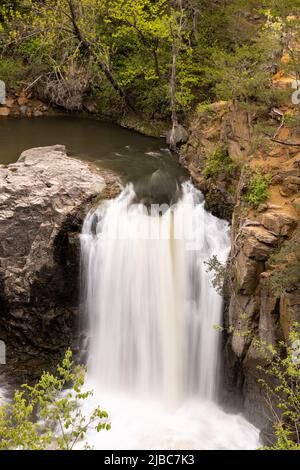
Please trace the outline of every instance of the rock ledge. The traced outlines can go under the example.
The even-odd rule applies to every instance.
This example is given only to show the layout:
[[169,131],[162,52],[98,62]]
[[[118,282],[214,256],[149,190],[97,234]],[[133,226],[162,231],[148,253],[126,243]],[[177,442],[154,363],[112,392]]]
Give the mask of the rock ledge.
[[23,152],[18,161],[0,169],[0,338],[6,342],[7,350],[7,366],[1,366],[3,371],[12,369],[26,375],[30,370],[39,373],[40,369],[48,364],[49,358],[55,360],[72,342],[78,314],[79,270],[79,235],[83,219],[96,198],[106,198],[115,196],[120,190],[120,182],[117,176],[110,171],[99,169],[78,159],[68,157],[64,146],[56,145],[51,147],[34,148]]

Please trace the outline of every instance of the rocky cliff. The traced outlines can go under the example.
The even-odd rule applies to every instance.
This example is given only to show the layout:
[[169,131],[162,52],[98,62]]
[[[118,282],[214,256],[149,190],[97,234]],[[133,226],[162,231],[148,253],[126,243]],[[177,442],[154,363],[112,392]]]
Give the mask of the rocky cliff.
[[[276,347],[279,340],[287,340],[293,321],[300,321],[300,286],[292,283],[281,292],[275,292],[271,282],[273,274],[283,268],[273,260],[274,253],[278,253],[285,244],[294,238],[299,221],[300,197],[300,139],[297,129],[290,129],[281,124],[275,139],[265,138],[264,145],[255,143],[247,112],[238,110],[230,103],[216,103],[196,115],[192,124],[188,145],[181,151],[181,162],[190,172],[195,184],[205,193],[208,207],[216,215],[224,217],[232,222],[232,248],[227,270],[227,296],[224,321],[226,334],[223,353],[226,371],[225,383],[228,390],[242,392],[244,409],[249,419],[268,433],[270,411],[258,382],[259,372],[256,366],[264,361],[255,347],[256,340],[261,340]],[[270,182],[267,200],[254,206],[246,202],[249,178],[257,171],[267,174]],[[209,174],[205,169],[220,142],[226,147],[226,161],[234,164],[235,171],[224,166],[213,175]]]
[[97,169],[86,163],[67,156],[64,146],[57,146],[31,149],[24,152],[17,162],[0,169],[0,339],[6,342],[7,350],[7,366],[2,366],[2,371],[13,369],[14,375],[19,374],[20,380],[31,375],[38,375],[43,368],[56,361],[63,350],[76,338],[79,303],[79,235],[83,218],[96,198],[115,196],[120,189],[118,178],[109,171]]

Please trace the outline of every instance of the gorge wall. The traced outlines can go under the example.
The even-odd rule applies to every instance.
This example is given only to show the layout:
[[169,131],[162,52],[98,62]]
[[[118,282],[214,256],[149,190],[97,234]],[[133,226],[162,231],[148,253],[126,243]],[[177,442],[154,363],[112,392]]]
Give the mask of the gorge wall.
[[42,370],[55,363],[69,345],[73,345],[77,332],[79,301],[79,235],[83,219],[95,200],[99,198],[114,197],[120,190],[119,180],[112,172],[101,170],[81,161],[67,156],[65,147],[61,145],[31,149],[24,152],[16,163],[0,167],[0,221],[0,339],[6,343],[7,351],[7,364],[1,367],[0,372],[13,372],[13,378],[22,381],[31,377],[39,376]]
[[[285,145],[269,140],[267,146],[255,145],[249,118],[245,111],[238,110],[230,102],[220,102],[207,107],[195,116],[192,124],[188,145],[181,150],[181,162],[189,171],[195,184],[205,193],[208,209],[232,222],[232,246],[230,260],[227,269],[225,317],[225,341],[223,353],[226,373],[225,380],[227,390],[242,392],[243,402],[248,418],[266,432],[266,438],[268,439],[270,411],[258,382],[259,373],[256,366],[264,362],[255,345],[257,339],[275,346],[280,339],[288,340],[289,331],[294,321],[300,321],[300,285],[292,285],[280,294],[274,293],[270,281],[272,274],[279,268],[272,260],[273,253],[278,252],[285,242],[293,237],[299,221],[300,197],[300,145],[300,137],[296,130],[288,129],[285,125],[281,127],[275,140],[291,142],[296,145]],[[250,177],[258,170],[270,176],[269,196],[265,202],[254,208],[244,200]],[[220,144],[226,149],[228,160],[231,166],[230,171],[226,171],[226,167],[217,170],[215,175],[207,175],[205,168],[207,161]]]

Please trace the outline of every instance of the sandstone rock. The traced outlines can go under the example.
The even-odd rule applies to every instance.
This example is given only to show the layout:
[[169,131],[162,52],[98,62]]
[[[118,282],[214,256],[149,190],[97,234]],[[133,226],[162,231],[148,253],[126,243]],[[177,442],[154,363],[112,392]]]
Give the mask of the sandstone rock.
[[296,217],[291,216],[291,215],[284,212],[275,212],[277,213],[268,212],[261,216],[260,221],[263,226],[269,231],[273,234],[277,236],[287,236],[296,226],[298,221]]
[[300,197],[296,197],[298,198],[295,198],[292,202],[294,208],[298,211],[300,211]]
[[27,108],[28,109],[26,105],[21,105],[23,106],[20,106],[19,110],[21,115],[25,116],[27,112]]
[[212,103],[209,108],[210,109],[214,112],[217,113],[224,110],[228,110],[232,103],[231,101],[217,101],[219,102]]
[[[175,140],[176,144],[182,144],[188,141],[188,133],[185,128],[181,125],[178,125],[175,131]],[[171,130],[167,133],[166,138],[166,142],[169,146],[170,144]]]
[[[52,147],[33,148],[24,152],[16,163],[0,169],[0,337],[7,343],[8,364],[14,364],[15,370],[32,357],[48,359],[72,342],[78,304],[79,261],[78,236],[83,218],[95,199],[105,192],[106,197],[116,195],[120,189],[117,177],[111,172],[94,168],[90,165],[79,160],[67,156],[64,146],[57,145]],[[22,370],[29,371],[25,365]]]
[[300,292],[298,291],[288,293],[283,293],[280,300],[280,322],[284,335],[285,340],[288,341],[289,337],[289,334],[291,330],[291,325],[295,322],[300,322]]
[[9,108],[13,107],[15,103],[15,99],[11,97],[8,97],[6,100],[6,106]]
[[235,260],[235,267],[236,279],[238,290],[241,294],[248,295],[253,294],[257,286],[259,281],[259,277],[260,273],[264,271],[264,263],[250,258],[242,251],[240,251]]
[[273,234],[266,230],[262,227],[255,227],[257,228],[251,230],[252,234],[254,235],[257,240],[268,245],[274,246],[277,242],[277,237],[273,235]]
[[[262,147],[252,152],[251,145],[252,138],[246,111],[235,111],[233,103],[229,103],[223,107],[218,104],[195,118],[190,130],[190,135],[187,146],[180,156],[180,161],[189,171],[195,183],[204,193],[208,209],[218,216],[225,217],[232,222],[232,243],[231,262],[226,286],[228,296],[225,300],[224,324],[226,328],[224,354],[225,383],[229,391],[235,389],[243,399],[247,416],[256,425],[264,427],[269,415],[264,394],[258,381],[259,375],[257,364],[266,364],[255,344],[256,340],[260,339],[272,344],[283,338],[283,330],[287,330],[294,319],[298,319],[298,306],[295,292],[290,292],[279,301],[270,289],[271,264],[270,257],[292,234],[299,220],[295,209],[300,209],[299,184],[300,153],[298,147],[283,146],[274,142],[268,151]],[[205,179],[202,173],[206,157],[216,149],[221,141],[226,145],[230,156],[236,160],[248,161],[253,170],[256,165],[272,175],[269,199],[257,208],[250,208],[245,206],[243,199],[247,176],[245,172],[228,175],[221,174],[214,178]],[[298,132],[283,126],[278,135],[279,140],[300,143]],[[290,86],[291,78],[278,73],[273,82],[280,87]],[[273,117],[278,118],[278,127],[282,117],[288,110],[281,105]]]
[[232,102],[220,102],[209,106],[209,112],[204,112],[196,116],[191,126],[187,146],[180,156],[180,163],[187,168],[191,175],[196,186],[205,194],[206,200],[206,207],[215,215],[230,221],[236,201],[235,194],[235,190],[238,180],[238,170],[230,174],[220,173],[216,179],[212,178],[207,180],[203,177],[202,170],[205,164],[205,160],[208,155],[215,151],[218,145],[222,142],[226,144],[230,156],[236,163],[244,162],[249,150],[250,133],[249,124],[246,112],[235,110]]
[[276,343],[276,339],[278,339],[279,335],[278,327],[279,317],[280,312],[279,309],[279,302],[272,292],[268,277],[265,277],[261,279],[259,291],[260,302],[259,317],[258,329],[259,339],[265,343],[269,345],[270,344],[275,347]]
[[42,111],[37,109],[38,110],[34,110],[33,112],[33,116],[35,117],[39,117],[43,115],[43,112]]
[[3,116],[1,117],[5,117],[9,116],[10,112],[10,108],[5,106],[0,106],[0,117]]
[[240,358],[244,357],[251,342],[254,330],[255,330],[258,312],[258,303],[256,298],[238,294],[231,298],[229,309],[229,321],[234,330],[232,337],[232,348],[237,357]]
[[17,102],[19,106],[22,106],[27,105],[29,100],[28,99],[25,93],[23,92],[22,91],[20,95],[17,99]]
[[289,176],[285,178],[283,182],[283,191],[290,196],[290,195],[294,194],[299,193],[300,187],[300,177],[298,176]]
[[97,113],[98,111],[97,102],[96,104],[95,100],[89,99],[85,99],[83,102],[83,108],[90,113],[93,114]]

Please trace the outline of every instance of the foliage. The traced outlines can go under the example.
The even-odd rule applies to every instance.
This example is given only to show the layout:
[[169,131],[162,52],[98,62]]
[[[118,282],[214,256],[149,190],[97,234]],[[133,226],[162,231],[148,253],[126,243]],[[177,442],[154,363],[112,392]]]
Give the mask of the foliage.
[[[179,14],[177,7],[167,0],[159,0],[155,2],[147,0],[56,0],[45,2],[36,2],[32,0],[23,0],[23,10],[14,10],[8,7],[2,7],[1,12],[4,19],[3,34],[4,54],[12,54],[21,58],[25,61],[34,61],[45,65],[44,80],[51,80],[52,84],[65,80],[84,80],[87,86],[82,88],[82,97],[88,89],[101,89],[103,80],[108,80],[112,88],[111,92],[116,91],[131,108],[138,106],[149,112],[168,112],[169,91],[168,84],[173,36],[177,30],[177,18]],[[179,108],[187,109],[193,99],[192,87],[195,83],[192,50],[188,41],[189,29],[180,31],[180,44],[176,78],[178,86],[177,99]],[[55,95],[50,92],[52,100],[60,105],[65,93],[58,101]]]
[[244,197],[244,200],[252,206],[257,207],[262,203],[266,201],[269,196],[269,187],[271,180],[271,174],[263,174],[260,169],[256,169],[255,173],[250,177],[250,180],[247,186],[247,193]]
[[[11,59],[31,67],[22,79],[31,83],[41,75],[38,85],[43,84],[48,98],[61,106],[67,101],[68,109],[82,107],[85,95],[97,96],[100,111],[108,112],[111,107],[122,112],[128,107],[142,112],[152,119],[169,119],[172,110],[169,81],[171,76],[172,52],[176,49],[176,66],[175,93],[176,110],[182,119],[196,103],[205,101],[212,102],[218,99],[234,99],[251,106],[266,108],[276,102],[277,96],[272,87],[270,78],[278,61],[281,49],[282,30],[278,29],[277,11],[261,0],[223,2],[203,0],[174,1],[168,0],[54,0],[41,1],[29,0],[5,0],[0,7],[0,36],[1,50],[0,59]],[[260,17],[259,21],[252,21],[252,15]],[[7,76],[7,85],[11,87],[11,80]],[[65,100],[68,95],[75,98]]]
[[273,292],[278,298],[284,292],[293,290],[298,288],[300,284],[300,227],[298,227],[290,239],[285,242],[280,249],[280,250],[272,255],[269,262],[272,267],[274,267],[270,280]]
[[203,174],[206,179],[219,177],[217,176],[221,174],[229,175],[233,174],[236,170],[237,166],[231,158],[228,153],[227,147],[223,144],[219,144],[215,150],[205,158],[205,165],[203,170]]
[[[274,425],[276,440],[275,444],[271,447],[267,447],[268,450],[300,450],[300,415],[299,411],[300,407],[300,323],[294,323],[291,330],[288,343],[280,342],[278,349],[261,341],[256,342],[256,346],[258,350],[265,359],[268,366],[257,366],[263,375],[258,381],[262,386],[275,418]],[[274,402],[278,410],[274,409]]]
[[33,386],[25,384],[15,392],[12,402],[0,407],[0,450],[9,450],[13,449],[26,450],[42,450],[49,449],[72,450],[78,441],[84,439],[88,430],[93,427],[98,432],[103,429],[110,430],[107,413],[97,407],[87,417],[83,414],[80,405],[94,393],[83,389],[84,383],[85,369],[81,366],[74,367],[72,359],[72,352],[68,349],[62,362],[57,368],[57,374],[53,375],[48,372],[43,373],[39,381]]
[[13,88],[19,84],[20,80],[24,79],[26,75],[27,69],[20,60],[13,60],[9,58],[5,58],[0,61],[0,80],[2,80],[6,83],[10,83],[11,88]]
[[219,260],[216,255],[213,255],[209,260],[205,262],[208,268],[207,271],[213,273],[212,284],[215,289],[220,295],[224,295],[224,284],[226,276],[227,269],[226,264],[222,264]]
[[215,64],[214,73],[215,86],[214,86],[216,97],[222,100],[232,100],[247,104],[252,103],[254,109],[264,109],[274,105],[278,102],[280,93],[273,88],[271,82],[270,78],[276,62],[276,53],[278,54],[279,45],[275,38],[271,39],[269,35],[265,33],[253,44],[239,46],[235,48],[234,53],[223,51],[213,55],[213,60]]

